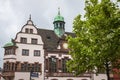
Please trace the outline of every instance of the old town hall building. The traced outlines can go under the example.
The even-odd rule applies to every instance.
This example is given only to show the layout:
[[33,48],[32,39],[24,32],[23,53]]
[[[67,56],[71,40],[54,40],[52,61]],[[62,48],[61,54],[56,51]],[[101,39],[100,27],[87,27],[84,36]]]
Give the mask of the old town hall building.
[[[31,15],[27,22],[16,35],[17,36],[8,43],[4,45],[4,50],[5,48],[4,55],[3,69],[2,76],[3,80],[91,80],[91,74],[83,74],[77,77],[75,77],[73,73],[69,73],[67,70],[66,66],[66,62],[71,59],[72,59],[70,55],[68,53],[67,42],[65,38],[66,38],[66,36],[70,35],[74,37],[75,37],[75,34],[69,32],[65,32],[65,27],[64,16],[63,18],[60,14],[60,10],[59,9],[57,16],[55,17],[53,22],[54,26],[54,30],[49,30],[37,28],[37,25],[36,27],[31,19]],[[102,76],[103,80],[107,80],[106,79],[103,74]],[[96,79],[94,80],[98,80],[100,79]],[[101,78],[100,80],[102,80]]]

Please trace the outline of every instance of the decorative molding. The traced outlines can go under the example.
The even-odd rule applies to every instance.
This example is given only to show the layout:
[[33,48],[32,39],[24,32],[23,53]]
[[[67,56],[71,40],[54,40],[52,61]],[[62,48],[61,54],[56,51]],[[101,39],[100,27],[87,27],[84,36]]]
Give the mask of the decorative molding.
[[13,59],[16,60],[16,58],[4,58],[3,60]]
[[37,44],[27,43],[15,42],[19,44],[23,44],[34,45],[45,45],[43,44]]

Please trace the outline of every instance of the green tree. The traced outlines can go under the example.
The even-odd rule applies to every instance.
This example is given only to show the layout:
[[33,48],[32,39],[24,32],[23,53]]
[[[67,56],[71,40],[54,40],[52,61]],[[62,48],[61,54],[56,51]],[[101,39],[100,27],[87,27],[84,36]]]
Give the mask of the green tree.
[[69,54],[74,58],[67,63],[68,67],[68,70],[72,72],[73,71],[74,71],[76,75],[87,72],[93,72],[93,71],[97,73],[100,71],[105,71],[109,80],[110,80],[110,76],[109,75],[110,71],[112,71],[113,65],[111,65],[120,59],[120,10],[118,6],[119,1],[113,2],[110,0],[86,0],[85,3],[85,11],[84,19],[81,18],[81,15],[79,15],[74,19],[73,26],[73,31],[76,35],[77,36],[73,38],[69,36],[68,39],[68,43],[70,51]]

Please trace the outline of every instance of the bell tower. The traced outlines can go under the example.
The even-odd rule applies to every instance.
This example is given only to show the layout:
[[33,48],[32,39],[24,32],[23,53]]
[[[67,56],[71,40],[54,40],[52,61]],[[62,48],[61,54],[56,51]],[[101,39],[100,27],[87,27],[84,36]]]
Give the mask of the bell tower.
[[55,16],[53,24],[54,24],[54,31],[56,35],[60,38],[62,37],[65,32],[65,27],[64,16],[63,18],[60,14],[60,8],[58,8],[58,12],[57,16]]

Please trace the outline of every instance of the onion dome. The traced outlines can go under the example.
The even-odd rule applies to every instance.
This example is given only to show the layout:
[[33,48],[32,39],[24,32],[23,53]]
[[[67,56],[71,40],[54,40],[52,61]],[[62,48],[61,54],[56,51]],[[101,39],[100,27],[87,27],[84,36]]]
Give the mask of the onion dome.
[[6,43],[3,47],[5,48],[6,47],[15,46],[13,42],[8,42],[10,43]]
[[58,15],[56,17],[55,15],[54,22],[57,21],[63,21],[64,23],[64,17],[60,15],[60,8],[58,8]]

